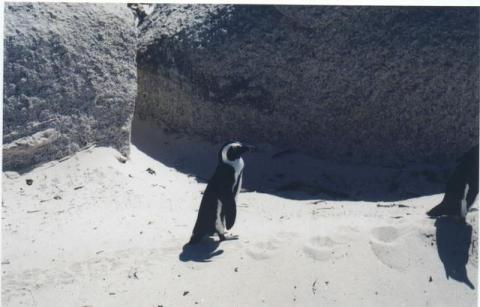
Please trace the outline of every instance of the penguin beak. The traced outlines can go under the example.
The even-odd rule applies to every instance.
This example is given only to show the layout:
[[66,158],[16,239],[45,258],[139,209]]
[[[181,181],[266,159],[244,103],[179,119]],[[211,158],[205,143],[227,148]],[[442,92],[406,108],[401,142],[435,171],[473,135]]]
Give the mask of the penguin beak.
[[241,151],[242,149],[242,153],[247,152],[252,152],[256,149],[255,146],[247,144],[242,144]]

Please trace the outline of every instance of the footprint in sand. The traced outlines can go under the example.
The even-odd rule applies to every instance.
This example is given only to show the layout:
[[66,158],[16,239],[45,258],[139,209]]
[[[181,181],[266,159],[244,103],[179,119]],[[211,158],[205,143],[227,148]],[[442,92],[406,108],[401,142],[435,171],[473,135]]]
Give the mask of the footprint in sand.
[[298,237],[298,234],[294,232],[288,232],[282,231],[277,233],[274,237],[269,238],[267,241],[254,243],[247,249],[246,254],[252,258],[256,260],[263,260],[271,258],[274,254],[275,250],[279,248],[285,243],[287,243]]
[[374,254],[381,263],[392,269],[400,271],[405,271],[413,259],[411,259],[408,248],[405,244],[402,231],[400,229],[390,226],[375,227],[371,231],[370,245]]
[[276,234],[277,241],[289,241],[293,240],[299,236],[299,234],[295,232],[281,231]]
[[379,227],[372,229],[371,234],[372,232],[372,239],[381,242],[386,243],[390,243],[395,241],[400,235],[400,233],[398,229],[394,227],[390,226],[382,226],[384,227]]
[[322,261],[326,261],[332,258],[337,258],[341,257],[344,253],[341,253],[338,249],[345,244],[338,242],[327,236],[315,236],[310,239],[307,244],[304,245],[303,250],[306,255],[311,258],[315,260]]
[[263,260],[268,259],[272,257],[274,251],[279,248],[279,244],[278,240],[274,239],[270,239],[269,241],[263,242],[254,243],[253,246],[249,247],[246,252],[250,257],[256,260]]

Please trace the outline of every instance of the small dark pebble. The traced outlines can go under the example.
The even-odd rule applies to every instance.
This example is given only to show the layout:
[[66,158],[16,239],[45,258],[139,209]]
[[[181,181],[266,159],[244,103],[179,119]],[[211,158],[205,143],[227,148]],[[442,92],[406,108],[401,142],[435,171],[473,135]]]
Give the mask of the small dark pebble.
[[238,267],[235,267],[234,270],[236,272],[238,272]]
[[74,190],[78,190],[83,188],[83,186],[78,186],[74,188]]
[[57,195],[53,197],[53,199],[58,200],[62,199],[62,197],[61,197]]
[[32,185],[33,184],[33,180],[31,179],[26,179],[26,184],[28,185]]
[[185,296],[189,294],[189,291],[184,291],[183,294],[183,296]]
[[433,280],[433,279],[430,275],[429,282],[432,282]]
[[153,175],[157,174],[156,173],[153,169],[149,168],[146,169],[146,170],[149,174]]
[[110,292],[109,295],[112,296],[117,294],[113,292]]

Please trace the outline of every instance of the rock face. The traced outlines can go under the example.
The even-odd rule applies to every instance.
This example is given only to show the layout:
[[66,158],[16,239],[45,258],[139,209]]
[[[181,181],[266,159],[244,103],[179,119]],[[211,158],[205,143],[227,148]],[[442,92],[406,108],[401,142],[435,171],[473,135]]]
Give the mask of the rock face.
[[85,146],[92,144],[115,147],[125,154],[129,152],[130,130],[136,94],[136,39],[137,33],[132,13],[126,5],[84,4],[9,3],[5,5],[4,76],[3,170],[18,169],[65,156],[75,152]]
[[138,94],[136,106],[136,116],[158,122],[168,128],[199,135],[215,140],[231,138],[272,143],[277,145],[296,148],[324,158],[334,158],[346,161],[395,166],[412,162],[440,162],[456,158],[478,141],[479,85],[479,8],[434,8],[339,7],[172,5],[157,5],[154,11],[141,25],[138,54]]

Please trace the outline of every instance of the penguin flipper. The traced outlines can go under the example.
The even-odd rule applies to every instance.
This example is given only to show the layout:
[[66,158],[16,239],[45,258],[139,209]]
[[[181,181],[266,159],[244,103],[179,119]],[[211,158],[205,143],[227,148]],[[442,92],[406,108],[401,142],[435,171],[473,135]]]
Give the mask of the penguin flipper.
[[231,208],[231,212],[227,212],[226,217],[226,226],[227,230],[230,230],[233,226],[235,222],[236,216],[236,206],[234,206]]
[[222,202],[225,215],[226,226],[227,230],[231,229],[233,226],[235,222],[236,216],[236,206],[235,199],[231,196],[226,195],[222,195],[220,198],[221,203]]

